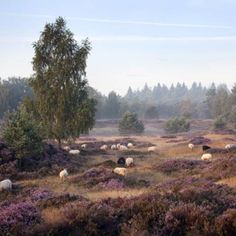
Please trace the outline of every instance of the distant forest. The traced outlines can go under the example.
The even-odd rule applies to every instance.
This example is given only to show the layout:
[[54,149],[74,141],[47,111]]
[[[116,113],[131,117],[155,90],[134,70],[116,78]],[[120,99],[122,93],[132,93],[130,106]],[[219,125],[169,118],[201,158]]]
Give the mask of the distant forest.
[[[140,119],[148,119],[167,118],[179,116],[183,116],[189,118],[196,118],[200,119],[207,118],[212,118],[214,119],[219,116],[223,116],[229,119],[233,116],[232,111],[236,111],[236,86],[231,91],[223,84],[216,87],[214,83],[208,88],[204,87],[199,83],[194,82],[189,89],[184,83],[178,83],[169,88],[165,85],[158,84],[152,88],[151,88],[146,84],[142,90],[134,90],[129,87],[125,96],[119,96],[116,92],[112,91],[106,96],[91,87],[88,87],[88,92],[91,97],[96,99],[97,103],[96,110],[97,108],[96,117],[98,119],[118,119],[127,111],[135,112]],[[33,92],[28,83],[27,78],[14,78],[16,77],[5,80],[0,80],[0,118],[3,118],[5,112],[14,110],[18,105],[26,96],[33,97]]]

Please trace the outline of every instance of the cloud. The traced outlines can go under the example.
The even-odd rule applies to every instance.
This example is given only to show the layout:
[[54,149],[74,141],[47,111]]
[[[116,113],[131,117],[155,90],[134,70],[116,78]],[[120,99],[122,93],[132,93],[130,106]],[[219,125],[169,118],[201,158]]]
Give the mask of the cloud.
[[[236,27],[235,26],[225,25],[221,25],[201,24],[196,24],[176,23],[170,23],[151,21],[145,21],[125,20],[121,20],[113,19],[115,20],[110,19],[94,18],[83,18],[79,17],[65,16],[66,19],[72,20],[76,20],[80,21],[97,23],[114,24],[138,25],[147,25],[161,27],[169,27],[190,28],[199,28],[220,29],[235,29]],[[7,13],[3,12],[5,13],[0,13],[0,16],[7,16],[35,18],[39,18],[54,19],[58,16],[39,14],[25,14],[11,13]]]

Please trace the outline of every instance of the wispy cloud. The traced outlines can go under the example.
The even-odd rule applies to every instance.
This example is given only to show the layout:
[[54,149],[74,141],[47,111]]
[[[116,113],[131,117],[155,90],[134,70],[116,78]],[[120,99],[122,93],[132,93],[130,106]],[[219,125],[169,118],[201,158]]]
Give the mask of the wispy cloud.
[[[76,20],[80,21],[97,23],[114,24],[138,25],[145,25],[161,27],[169,27],[190,28],[199,28],[220,29],[235,29],[236,27],[236,26],[227,25],[197,24],[176,23],[157,22],[155,21],[145,21],[125,20],[111,19],[91,18],[86,18],[67,16],[63,16],[67,19],[72,20]],[[25,17],[32,18],[34,18],[56,19],[54,18],[58,17],[53,15],[35,14],[27,14],[11,13],[7,13],[3,12],[5,13],[0,13],[0,16]]]

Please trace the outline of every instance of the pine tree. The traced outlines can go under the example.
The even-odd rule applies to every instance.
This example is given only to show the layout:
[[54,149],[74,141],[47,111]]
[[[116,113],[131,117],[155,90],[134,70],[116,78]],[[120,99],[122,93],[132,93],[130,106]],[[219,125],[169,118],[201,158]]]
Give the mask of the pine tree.
[[87,86],[87,81],[85,78],[86,61],[91,48],[87,39],[83,41],[81,45],[77,44],[76,40],[74,40],[72,32],[66,28],[66,23],[64,19],[60,17],[58,17],[55,23],[49,24],[51,23],[46,24],[44,30],[41,34],[39,40],[33,44],[35,54],[33,60],[33,66],[34,74],[30,81],[30,85],[31,85],[35,94],[35,103],[43,125],[47,132],[48,137],[57,139],[60,146],[61,142],[61,139],[66,139],[72,137],[76,137],[92,128],[94,123],[95,109],[95,101],[88,98],[86,86]]

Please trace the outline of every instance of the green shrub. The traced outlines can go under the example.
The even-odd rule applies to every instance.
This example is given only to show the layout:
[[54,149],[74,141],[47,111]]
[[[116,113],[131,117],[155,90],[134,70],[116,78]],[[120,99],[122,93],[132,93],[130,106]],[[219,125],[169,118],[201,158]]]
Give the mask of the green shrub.
[[189,121],[184,118],[180,118],[176,117],[174,118],[173,118],[167,121],[165,127],[166,132],[170,133],[185,132],[189,131],[190,129],[190,121]]
[[26,112],[25,106],[20,106],[18,110],[7,114],[2,128],[2,135],[5,141],[6,141],[10,148],[14,150],[17,158],[20,159],[25,157],[39,154],[42,150],[42,134],[41,130],[39,126],[35,121],[30,114]]
[[144,126],[141,120],[140,122],[137,117],[137,114],[129,112],[126,112],[123,116],[120,122],[119,123],[119,130],[120,134],[124,135],[133,134],[140,134],[144,132]]
[[224,129],[225,128],[227,123],[226,122],[224,118],[225,117],[220,116],[216,118],[214,122],[214,128],[217,129]]

